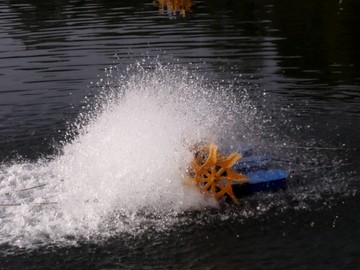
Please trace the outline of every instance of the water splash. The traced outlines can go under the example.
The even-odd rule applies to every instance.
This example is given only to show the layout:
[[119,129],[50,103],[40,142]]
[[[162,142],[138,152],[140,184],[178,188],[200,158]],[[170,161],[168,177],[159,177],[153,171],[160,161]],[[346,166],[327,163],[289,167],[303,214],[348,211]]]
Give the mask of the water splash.
[[180,67],[139,62],[121,73],[113,67],[107,70],[106,79],[99,84],[102,88],[97,96],[97,100],[86,113],[82,113],[69,131],[70,140],[65,142],[62,149],[62,154],[49,161],[39,161],[35,163],[20,162],[11,166],[1,166],[0,188],[2,204],[9,206],[1,208],[1,224],[0,243],[28,247],[32,245],[47,244],[75,243],[81,239],[102,238],[121,232],[136,234],[149,228],[161,230],[178,221],[177,216],[184,211],[218,206],[216,202],[206,199],[193,188],[182,184],[187,176],[186,170],[191,158],[190,146],[194,143],[207,139],[214,141],[235,140],[233,131],[236,124],[247,125],[255,110],[249,110],[249,104],[244,94],[235,94],[232,89],[211,83],[193,71]]
[[[219,83],[200,75],[196,70],[174,65],[162,65],[156,61],[139,61],[122,72],[113,66],[107,70],[105,78],[98,83],[99,91],[95,99],[71,126],[61,149],[61,153],[49,160],[40,160],[36,163],[16,162],[12,165],[0,165],[0,195],[2,207],[0,205],[0,244],[27,248],[52,245],[76,245],[82,241],[101,241],[120,234],[140,235],[148,231],[165,231],[172,228],[207,224],[219,220],[234,220],[241,223],[243,219],[265,215],[274,209],[281,212],[289,207],[296,209],[311,208],[307,204],[320,199],[325,195],[334,198],[334,194],[345,191],[347,187],[343,180],[345,176],[337,170],[333,155],[306,152],[289,148],[280,155],[288,166],[297,166],[301,173],[290,179],[289,188],[286,193],[262,194],[241,200],[240,206],[217,210],[217,202],[204,198],[196,189],[182,184],[187,176],[186,170],[192,157],[190,150],[191,145],[203,140],[210,140],[233,150],[242,150],[239,142],[246,141],[265,151],[276,151],[270,147],[284,141],[280,135],[283,131],[276,131],[276,123],[265,116],[268,112],[259,113],[244,88],[240,88],[233,83]],[[301,172],[310,166],[310,160],[316,168],[327,162],[334,167]]]

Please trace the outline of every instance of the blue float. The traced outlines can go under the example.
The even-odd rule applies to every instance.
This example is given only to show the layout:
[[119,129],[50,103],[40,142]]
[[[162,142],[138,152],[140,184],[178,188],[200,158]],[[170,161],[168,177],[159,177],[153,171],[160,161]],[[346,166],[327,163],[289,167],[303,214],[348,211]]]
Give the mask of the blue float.
[[274,169],[270,168],[271,163],[271,159],[266,156],[249,156],[241,159],[233,168],[236,172],[241,173],[246,175],[248,179],[248,183],[245,184],[234,181],[232,183],[233,190],[236,197],[240,197],[246,195],[258,192],[275,191],[286,188],[287,180],[289,176],[289,171],[282,169]]

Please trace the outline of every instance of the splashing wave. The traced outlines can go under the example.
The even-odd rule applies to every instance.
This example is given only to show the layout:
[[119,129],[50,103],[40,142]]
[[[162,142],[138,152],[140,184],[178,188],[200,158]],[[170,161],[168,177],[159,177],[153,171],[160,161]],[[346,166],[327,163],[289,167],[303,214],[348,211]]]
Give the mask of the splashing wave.
[[36,163],[20,162],[11,166],[3,165],[0,169],[0,190],[3,206],[0,210],[1,220],[0,244],[7,244],[23,247],[46,244],[75,243],[80,239],[105,238],[120,232],[135,234],[145,230],[149,227],[160,230],[178,221],[176,216],[187,210],[218,206],[214,201],[206,199],[194,189],[183,184],[186,177],[186,170],[191,158],[190,145],[205,139],[216,141],[226,140],[230,142],[236,140],[231,132],[237,125],[248,126],[256,111],[247,101],[245,93],[235,95],[233,89],[211,83],[192,71],[180,67],[161,65],[157,63],[150,68],[145,63],[137,63],[129,67],[124,74],[111,67],[107,72],[106,80],[101,83],[102,89],[98,96],[100,101],[88,113],[82,114],[69,132],[77,135],[63,145],[62,154],[49,161],[40,160]]

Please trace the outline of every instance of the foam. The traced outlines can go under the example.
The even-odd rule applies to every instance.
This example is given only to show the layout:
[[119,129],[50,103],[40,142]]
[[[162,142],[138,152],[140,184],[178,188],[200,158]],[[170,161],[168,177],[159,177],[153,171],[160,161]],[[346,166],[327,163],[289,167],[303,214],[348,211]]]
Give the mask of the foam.
[[210,83],[194,72],[180,67],[161,65],[157,63],[150,68],[143,63],[136,63],[123,73],[109,69],[105,80],[100,85],[99,99],[89,112],[80,114],[79,118],[69,131],[71,139],[63,144],[62,154],[49,161],[40,160],[35,163],[19,162],[12,165],[3,165],[0,169],[0,191],[3,204],[21,204],[0,208],[0,244],[8,244],[21,247],[55,244],[74,244],[81,240],[105,238],[118,233],[138,234],[149,228],[157,230],[161,230],[178,222],[177,216],[185,211],[202,209],[206,207],[217,207],[217,203],[204,197],[192,187],[184,185],[187,175],[186,171],[191,157],[190,147],[194,143],[207,139],[218,141],[234,138],[231,134],[236,125],[248,125],[255,110],[249,110],[245,95],[239,102],[231,89]]

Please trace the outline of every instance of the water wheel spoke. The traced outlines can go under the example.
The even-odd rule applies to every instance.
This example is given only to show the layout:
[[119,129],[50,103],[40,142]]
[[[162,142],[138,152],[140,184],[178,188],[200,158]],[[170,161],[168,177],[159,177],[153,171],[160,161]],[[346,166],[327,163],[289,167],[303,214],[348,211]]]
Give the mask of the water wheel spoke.
[[247,181],[247,177],[245,175],[239,174],[229,169],[226,170],[227,176],[228,178],[233,180],[234,181],[245,181],[245,182]]
[[216,173],[217,176],[221,176],[225,171],[226,173],[226,168],[220,167],[220,168]]
[[240,161],[241,155],[237,153],[232,153],[224,160],[219,161],[218,160],[217,165],[225,168],[229,168],[236,164],[239,159]]
[[220,181],[228,181],[230,178],[227,176],[221,176],[216,178]]

